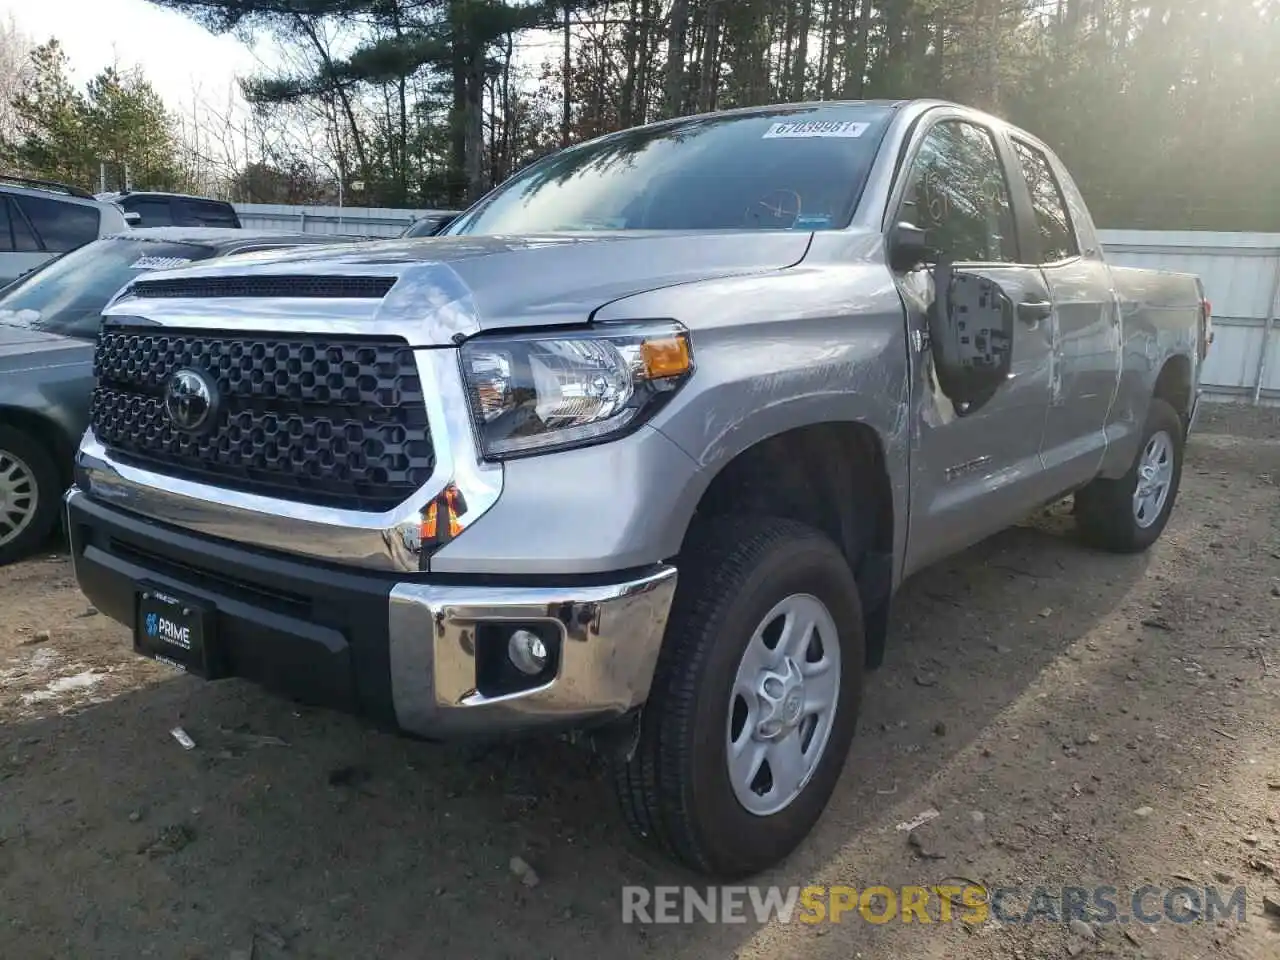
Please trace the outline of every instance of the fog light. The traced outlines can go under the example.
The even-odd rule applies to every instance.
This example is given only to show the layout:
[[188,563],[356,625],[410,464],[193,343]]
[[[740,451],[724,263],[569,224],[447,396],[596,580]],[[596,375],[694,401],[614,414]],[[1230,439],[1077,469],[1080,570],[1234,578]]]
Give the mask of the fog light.
[[511,635],[508,645],[508,655],[512,664],[523,673],[531,676],[542,672],[547,664],[548,652],[544,643],[538,635],[528,630],[521,629],[516,631]]

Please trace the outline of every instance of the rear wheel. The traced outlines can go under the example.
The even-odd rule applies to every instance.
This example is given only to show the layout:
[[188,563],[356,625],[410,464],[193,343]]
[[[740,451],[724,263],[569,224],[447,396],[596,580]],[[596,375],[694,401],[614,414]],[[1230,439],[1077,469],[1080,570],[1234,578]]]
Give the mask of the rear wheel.
[[643,710],[639,742],[630,760],[618,762],[615,779],[624,814],[636,834],[694,870],[724,878],[742,877],[766,869],[787,856],[808,834],[826,806],[843,766],[859,713],[864,657],[863,625],[856,584],[841,550],[821,533],[792,521],[727,518],[713,521],[690,537],[680,569],[680,583],[648,702]]
[[1173,509],[1180,483],[1185,435],[1182,420],[1167,402],[1155,397],[1151,402],[1136,461],[1124,476],[1116,480],[1097,479],[1076,494],[1077,521],[1085,538],[1093,544],[1115,552],[1137,552],[1147,549],[1160,537]]
[[48,538],[56,522],[60,491],[56,466],[46,450],[26,434],[13,428],[0,426],[0,565],[8,564],[28,554]]

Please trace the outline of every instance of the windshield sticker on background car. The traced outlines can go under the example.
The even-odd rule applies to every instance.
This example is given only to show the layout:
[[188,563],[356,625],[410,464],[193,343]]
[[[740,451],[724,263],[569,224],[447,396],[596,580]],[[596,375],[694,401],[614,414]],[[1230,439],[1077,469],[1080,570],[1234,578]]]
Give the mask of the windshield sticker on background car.
[[810,230],[826,229],[832,225],[832,217],[824,215],[806,214],[797,217],[793,225],[793,229]]
[[867,122],[841,121],[803,121],[801,122],[781,122],[772,124],[763,135],[762,139],[795,138],[857,138],[862,136],[869,126]]
[[150,256],[142,256],[130,265],[130,269],[137,270],[150,270],[175,268],[187,265],[192,262],[191,258]]

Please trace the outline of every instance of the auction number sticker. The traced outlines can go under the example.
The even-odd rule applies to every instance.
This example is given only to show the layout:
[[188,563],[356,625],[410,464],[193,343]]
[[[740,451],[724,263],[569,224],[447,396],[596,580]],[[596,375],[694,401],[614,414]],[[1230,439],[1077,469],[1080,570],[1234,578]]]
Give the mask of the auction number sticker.
[[800,121],[798,122],[781,122],[772,124],[763,135],[763,139],[798,138],[860,138],[870,125],[864,122],[844,121]]
[[174,268],[186,265],[192,262],[191,258],[149,256],[141,256],[129,266],[132,270],[152,270]]

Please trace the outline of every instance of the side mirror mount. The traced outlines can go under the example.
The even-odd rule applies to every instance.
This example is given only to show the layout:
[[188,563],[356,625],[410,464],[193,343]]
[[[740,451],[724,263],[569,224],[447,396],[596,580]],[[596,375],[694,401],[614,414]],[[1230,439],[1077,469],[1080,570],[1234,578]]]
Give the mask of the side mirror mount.
[[887,249],[889,266],[896,272],[906,272],[936,259],[936,253],[930,245],[927,231],[909,222],[901,221],[891,227],[888,236]]
[[929,316],[930,339],[939,386],[955,403],[983,404],[1008,377],[1011,369],[1016,310],[1013,302],[997,283],[981,275],[953,269],[949,264],[941,263],[935,272],[935,300]]

